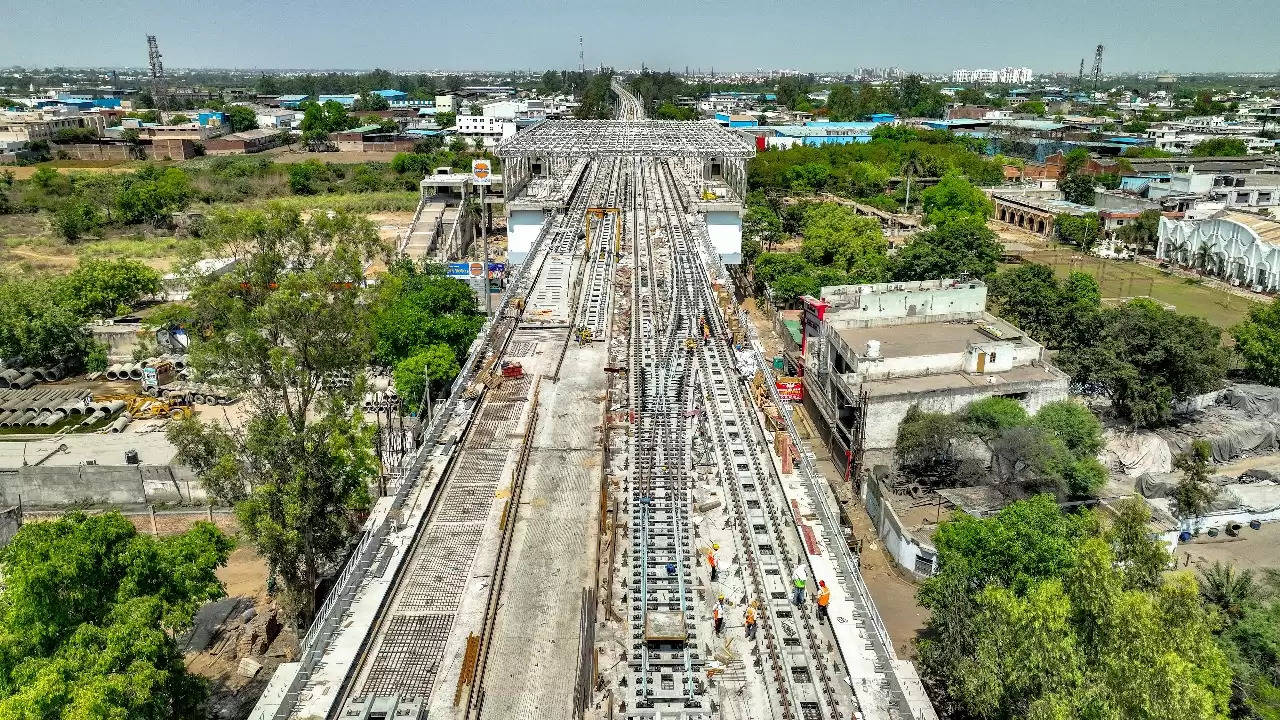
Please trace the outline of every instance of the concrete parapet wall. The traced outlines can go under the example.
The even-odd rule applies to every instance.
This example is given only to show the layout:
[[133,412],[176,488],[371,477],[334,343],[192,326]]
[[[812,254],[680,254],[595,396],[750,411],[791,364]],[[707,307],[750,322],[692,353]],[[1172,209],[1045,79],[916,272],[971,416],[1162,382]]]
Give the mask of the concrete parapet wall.
[[0,472],[0,505],[21,505],[35,507],[58,507],[89,504],[130,505],[159,504],[204,504],[207,500],[207,495],[190,470],[184,467],[167,465],[81,465],[77,466],[28,466]]
[[916,577],[923,578],[931,576],[936,570],[936,560],[937,552],[935,548],[922,542],[904,528],[886,497],[888,492],[880,481],[870,480],[862,485],[864,503],[878,535],[889,553],[900,566]]

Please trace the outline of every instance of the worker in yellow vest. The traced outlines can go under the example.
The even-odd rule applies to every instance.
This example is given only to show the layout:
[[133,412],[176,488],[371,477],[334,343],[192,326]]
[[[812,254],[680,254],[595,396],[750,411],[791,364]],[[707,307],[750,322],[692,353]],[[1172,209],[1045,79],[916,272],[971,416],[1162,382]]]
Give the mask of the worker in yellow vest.
[[826,619],[828,616],[828,607],[830,600],[830,590],[824,581],[819,581],[819,589],[817,598],[818,614],[818,619]]
[[744,620],[745,634],[748,639],[754,639],[756,632],[756,615],[754,605],[748,605],[745,611]]

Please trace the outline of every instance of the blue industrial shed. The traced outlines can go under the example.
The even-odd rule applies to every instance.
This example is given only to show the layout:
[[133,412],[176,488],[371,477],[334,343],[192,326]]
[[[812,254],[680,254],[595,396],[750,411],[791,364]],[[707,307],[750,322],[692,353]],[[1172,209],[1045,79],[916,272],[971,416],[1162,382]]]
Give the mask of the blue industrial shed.
[[407,93],[398,90],[390,89],[384,89],[382,90],[376,90],[372,93],[379,95],[388,101],[399,100],[407,100]]

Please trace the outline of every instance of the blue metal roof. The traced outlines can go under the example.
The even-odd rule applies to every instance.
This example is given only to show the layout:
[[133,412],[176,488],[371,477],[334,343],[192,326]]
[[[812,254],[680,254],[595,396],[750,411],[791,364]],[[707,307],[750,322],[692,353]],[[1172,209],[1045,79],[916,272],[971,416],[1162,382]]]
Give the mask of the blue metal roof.
[[398,90],[390,89],[385,89],[381,90],[375,90],[373,93],[381,96],[386,99],[399,98],[407,97],[407,93]]
[[311,96],[304,94],[298,95],[282,95],[278,97],[278,101],[300,101],[308,99]]

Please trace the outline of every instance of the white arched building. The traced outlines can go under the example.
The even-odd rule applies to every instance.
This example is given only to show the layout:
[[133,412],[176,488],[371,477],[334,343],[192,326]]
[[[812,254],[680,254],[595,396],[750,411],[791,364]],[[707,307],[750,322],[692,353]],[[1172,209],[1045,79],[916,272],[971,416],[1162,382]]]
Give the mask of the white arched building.
[[1235,284],[1265,291],[1280,291],[1280,223],[1246,213],[1223,211],[1203,220],[1172,220],[1166,217],[1160,220],[1157,257],[1184,267],[1190,267],[1228,280]]

